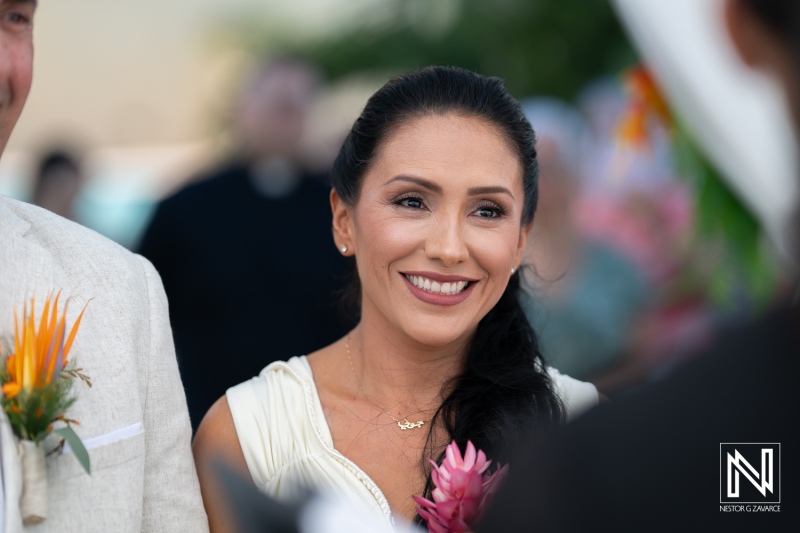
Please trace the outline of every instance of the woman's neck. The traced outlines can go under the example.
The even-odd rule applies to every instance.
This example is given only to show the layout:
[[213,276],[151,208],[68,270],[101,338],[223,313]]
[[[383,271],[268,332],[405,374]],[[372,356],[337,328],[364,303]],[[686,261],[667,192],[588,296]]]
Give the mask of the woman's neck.
[[349,352],[356,384],[367,398],[393,414],[404,416],[414,411],[432,411],[439,407],[442,399],[442,389],[448,381],[462,371],[468,342],[460,342],[442,347],[433,347],[422,345],[409,337],[405,333],[380,326],[366,316],[348,336]]

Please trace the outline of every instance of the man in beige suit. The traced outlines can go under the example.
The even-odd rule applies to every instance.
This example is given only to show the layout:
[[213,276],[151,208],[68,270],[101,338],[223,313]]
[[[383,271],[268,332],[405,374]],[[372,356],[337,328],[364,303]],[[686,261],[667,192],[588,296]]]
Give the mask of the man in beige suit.
[[[48,509],[46,522],[23,530],[33,532],[206,532],[208,527],[190,449],[191,429],[168,321],[167,303],[158,274],[146,260],[129,252],[93,232],[39,208],[0,196],[0,335],[9,338],[13,333],[13,311],[33,294],[39,302],[56,289],[73,298],[66,319],[73,324],[84,303],[91,299],[70,355],[94,381],[92,389],[76,382],[77,401],[67,414],[81,422],[76,428],[90,455],[92,475],[87,475],[70,452],[51,455],[47,459]],[[0,149],[1,153],[19,116],[30,88],[32,60],[32,24],[36,0],[0,0]],[[0,445],[2,477],[0,488],[0,533],[23,532],[19,506],[22,484],[21,468],[14,436],[4,413],[0,412]]]

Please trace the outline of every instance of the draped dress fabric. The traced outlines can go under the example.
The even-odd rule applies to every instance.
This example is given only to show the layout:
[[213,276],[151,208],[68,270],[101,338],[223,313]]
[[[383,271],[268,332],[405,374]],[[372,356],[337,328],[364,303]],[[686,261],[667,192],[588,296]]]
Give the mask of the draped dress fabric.
[[[358,466],[335,449],[330,431],[316,389],[311,368],[305,355],[270,364],[258,376],[227,390],[227,398],[241,447],[254,482],[265,494],[282,501],[291,500],[312,489],[335,498],[343,498],[360,506],[366,515],[393,523],[392,512],[382,491]],[[569,419],[598,403],[598,394],[593,385],[575,380],[548,368],[556,389],[566,408]]]

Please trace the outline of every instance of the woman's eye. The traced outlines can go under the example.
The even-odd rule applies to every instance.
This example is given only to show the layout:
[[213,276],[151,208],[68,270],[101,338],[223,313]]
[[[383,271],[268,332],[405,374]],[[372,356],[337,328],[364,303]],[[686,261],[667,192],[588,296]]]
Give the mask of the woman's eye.
[[415,209],[419,209],[423,207],[422,201],[419,198],[412,197],[408,198],[404,198],[399,200],[398,204],[409,208]]
[[502,216],[502,210],[496,207],[490,206],[482,206],[477,209],[476,213],[479,217],[488,218],[496,218]]

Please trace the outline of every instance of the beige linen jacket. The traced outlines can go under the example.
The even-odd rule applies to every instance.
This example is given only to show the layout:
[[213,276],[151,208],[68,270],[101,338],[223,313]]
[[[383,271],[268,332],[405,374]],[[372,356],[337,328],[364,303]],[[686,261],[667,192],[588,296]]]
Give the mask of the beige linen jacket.
[[[84,304],[91,299],[69,356],[93,379],[92,389],[77,381],[73,387],[78,399],[68,414],[81,422],[76,431],[87,445],[91,463],[91,475],[87,475],[70,452],[49,456],[46,463],[49,495],[47,520],[42,525],[24,528],[25,533],[207,532],[208,527],[190,447],[191,429],[169,324],[167,302],[158,274],[149,262],[93,232],[44,210],[0,195],[0,334],[10,340],[13,333],[13,311],[33,294],[40,305],[49,292],[59,289],[72,298],[67,315],[67,323],[73,323]],[[11,429],[4,414],[0,413],[0,444],[6,533],[23,532],[19,510],[19,499],[22,489],[20,465]]]

